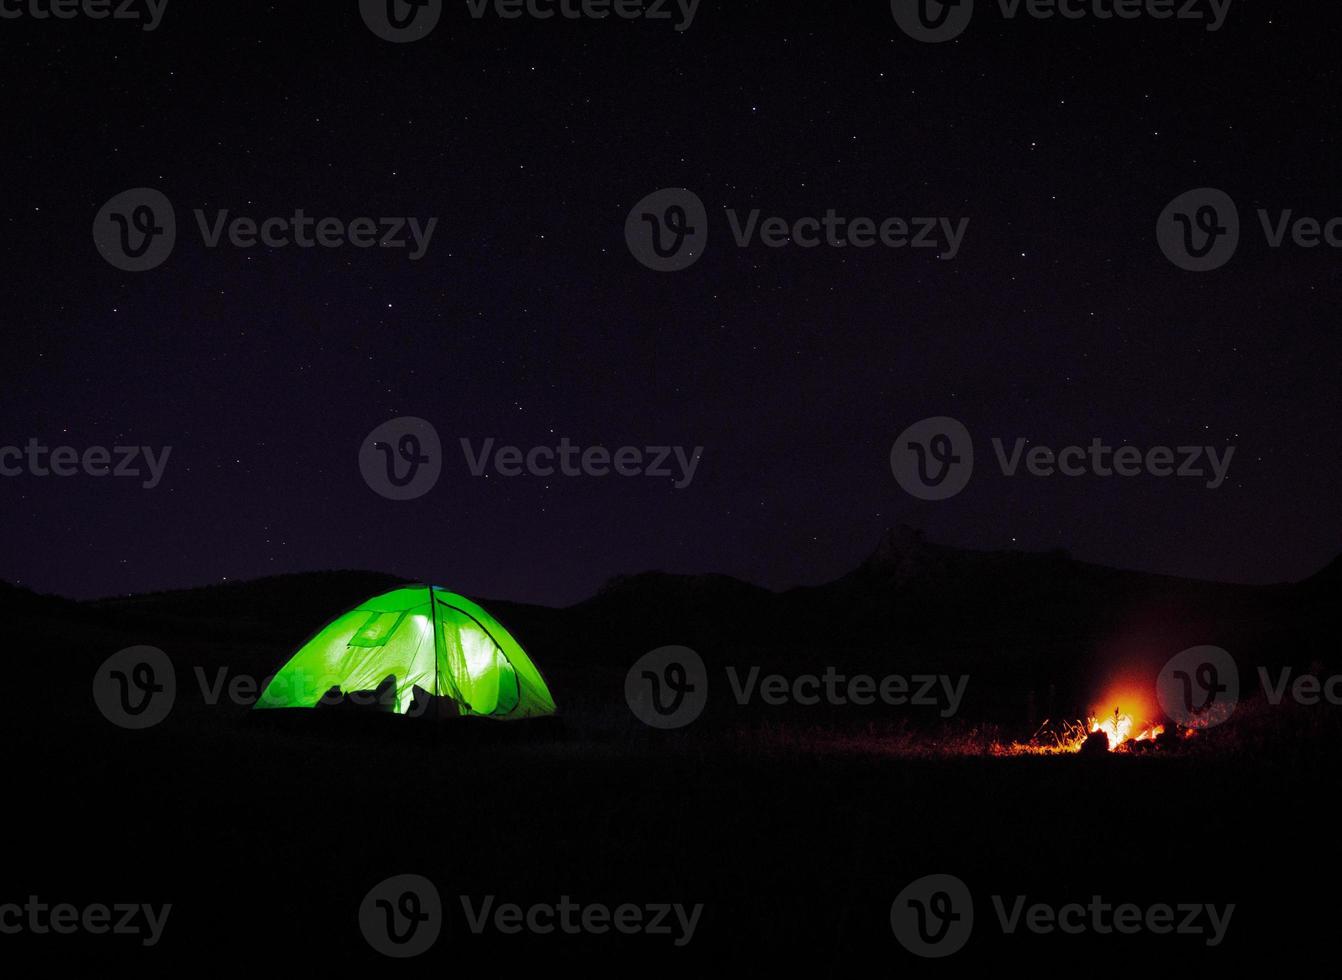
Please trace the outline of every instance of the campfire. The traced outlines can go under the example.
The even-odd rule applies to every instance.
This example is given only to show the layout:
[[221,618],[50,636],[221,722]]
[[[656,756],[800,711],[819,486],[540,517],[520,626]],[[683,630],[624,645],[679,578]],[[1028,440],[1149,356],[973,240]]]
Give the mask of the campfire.
[[1164,725],[1152,723],[1139,723],[1117,706],[1112,714],[1102,719],[1091,717],[1085,720],[1065,721],[1055,727],[1051,720],[1046,720],[1028,742],[1012,744],[1000,747],[1003,754],[1057,754],[1080,753],[1087,743],[1096,744],[1091,737],[1103,734],[1109,752],[1131,751],[1135,743],[1152,741],[1164,733]]
[[[1087,752],[1132,752],[1154,747],[1166,730],[1164,725],[1152,720],[1158,713],[1154,700],[1143,686],[1123,685],[1107,690],[1101,703],[1114,705],[1112,713],[1092,714],[1083,719],[1055,721],[1046,719],[1028,741],[993,745],[994,755],[1057,755]],[[1193,730],[1185,730],[1183,735],[1191,735]]]

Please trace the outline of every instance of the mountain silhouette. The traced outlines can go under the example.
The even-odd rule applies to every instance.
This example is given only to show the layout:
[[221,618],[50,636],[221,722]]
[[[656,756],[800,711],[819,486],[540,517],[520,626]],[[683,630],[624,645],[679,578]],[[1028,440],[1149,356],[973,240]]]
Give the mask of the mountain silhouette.
[[[787,673],[820,673],[830,666],[849,674],[965,673],[992,695],[976,702],[1010,718],[1049,695],[1073,710],[1085,710],[1085,700],[1116,663],[1154,675],[1179,650],[1207,644],[1223,647],[1248,668],[1252,665],[1328,662],[1334,660],[1342,589],[1342,557],[1302,582],[1267,586],[1235,585],[1115,569],[1075,560],[1065,552],[975,551],[932,542],[912,527],[887,530],[851,572],[823,585],[772,591],[726,575],[681,575],[655,571],[616,577],[588,599],[562,609],[482,598],[553,680],[559,702],[618,703],[623,674],[640,655],[666,645],[689,646],[711,663]],[[14,586],[0,586],[0,609],[58,624],[60,634],[83,638],[80,650],[102,649],[119,640],[208,651],[207,660],[230,658],[234,666],[262,676],[275,670],[301,640],[364,599],[407,582],[404,578],[378,572],[324,571],[84,602],[41,596]]]

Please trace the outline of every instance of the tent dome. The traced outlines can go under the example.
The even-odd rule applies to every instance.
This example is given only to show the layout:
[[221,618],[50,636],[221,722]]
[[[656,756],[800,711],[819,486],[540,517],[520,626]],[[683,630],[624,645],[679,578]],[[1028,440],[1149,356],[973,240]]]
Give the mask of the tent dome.
[[344,694],[379,689],[393,691],[390,708],[396,713],[407,714],[418,690],[435,697],[453,699],[460,713],[500,719],[518,719],[555,713],[554,701],[538,670],[510,633],[477,603],[435,586],[417,585],[400,588],[369,599],[333,621],[302,646],[268,684],[255,707],[259,709],[316,707],[333,687]]

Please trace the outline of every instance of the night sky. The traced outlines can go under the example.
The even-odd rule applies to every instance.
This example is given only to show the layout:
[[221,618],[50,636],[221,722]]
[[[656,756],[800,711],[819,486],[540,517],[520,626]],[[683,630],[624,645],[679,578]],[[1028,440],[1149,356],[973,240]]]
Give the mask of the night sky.
[[[1076,558],[1122,567],[1251,583],[1304,578],[1342,551],[1338,304],[1342,250],[1267,247],[1254,209],[1341,216],[1338,49],[1321,4],[1239,0],[1219,32],[1181,21],[1009,21],[982,0],[967,33],[947,44],[920,44],[898,29],[888,4],[705,0],[687,32],[663,23],[474,20],[454,1],[427,39],[396,45],[373,36],[352,1],[171,3],[156,32],[116,22],[0,20],[0,62],[7,104],[0,172],[6,365],[0,395],[0,446],[172,446],[161,485],[146,491],[136,479],[19,475],[0,478],[0,579],[80,598],[329,568],[370,568],[432,581],[472,595],[560,604],[583,599],[613,575],[649,570],[728,573],[774,588],[823,582],[854,568],[886,528],[903,522],[965,548],[1069,549]],[[1236,445],[1228,480],[1214,492],[1195,479],[1005,478],[991,466],[991,436],[1040,444]],[[440,220],[422,261],[395,250],[205,249],[192,210],[255,216],[413,216]],[[783,216],[968,217],[961,254],[947,262],[925,250],[733,247],[723,208]],[[457,440],[517,445],[703,446],[691,486],[660,478],[471,477]],[[692,188],[707,204],[712,237],[702,259],[687,271],[659,275],[637,263],[624,242],[625,217],[642,197],[667,186]],[[1216,186],[1238,202],[1245,238],[1230,265],[1203,275],[1175,268],[1156,246],[1156,219],[1176,194]],[[905,494],[890,472],[890,446],[908,424],[946,414],[973,432],[980,464],[962,495],[932,503]],[[116,270],[95,249],[90,227],[109,198],[137,186],[160,189],[177,207],[177,249],[161,268],[138,274]],[[359,475],[359,445],[375,426],[404,415],[428,419],[446,444],[441,480],[409,503],[383,499]]]

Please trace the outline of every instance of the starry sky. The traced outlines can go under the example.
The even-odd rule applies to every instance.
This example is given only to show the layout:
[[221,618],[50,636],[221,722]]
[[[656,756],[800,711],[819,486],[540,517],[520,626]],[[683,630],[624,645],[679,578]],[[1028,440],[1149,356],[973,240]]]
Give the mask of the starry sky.
[[[706,0],[688,31],[657,23],[473,20],[452,1],[433,35],[413,44],[387,44],[364,27],[355,3],[235,1],[171,5],[154,33],[116,22],[0,21],[0,66],[6,85],[0,292],[8,341],[0,445],[173,447],[161,485],[87,477],[0,477],[0,579],[80,598],[329,568],[370,568],[436,582],[472,595],[560,604],[583,599],[613,575],[648,570],[728,573],[774,588],[823,582],[854,568],[887,527],[906,522],[937,540],[972,548],[1068,549],[1081,560],[1178,575],[1261,583],[1307,577],[1342,550],[1337,249],[1267,248],[1252,210],[1339,216],[1339,61],[1314,4],[1242,0],[1219,33],[1179,22],[1007,22],[989,6],[958,41],[932,46],[902,34],[885,4]],[[963,421],[986,460],[990,436],[1039,444],[1236,445],[1229,479],[1215,492],[1187,479],[1011,479],[984,468],[954,500],[923,502],[903,492],[890,473],[890,445],[909,423],[943,414]],[[433,245],[419,263],[394,250],[205,249],[189,212],[197,208],[249,215],[437,216]],[[732,247],[723,208],[777,215],[968,216],[963,250],[952,262],[917,250]],[[456,444],[492,438],[507,445],[703,446],[691,487],[656,478],[471,477]],[[1155,219],[1176,194],[1210,185],[1239,202],[1247,234],[1233,265],[1201,276],[1175,268],[1156,247]],[[638,200],[662,187],[692,188],[707,204],[715,237],[692,269],[661,275],[639,266],[624,243],[625,218]],[[163,267],[139,275],[114,269],[95,250],[89,227],[108,198],[133,187],[156,187],[176,204],[180,241]],[[359,476],[358,446],[371,429],[401,415],[430,420],[448,449],[442,477],[430,493],[407,503],[381,498]]]

